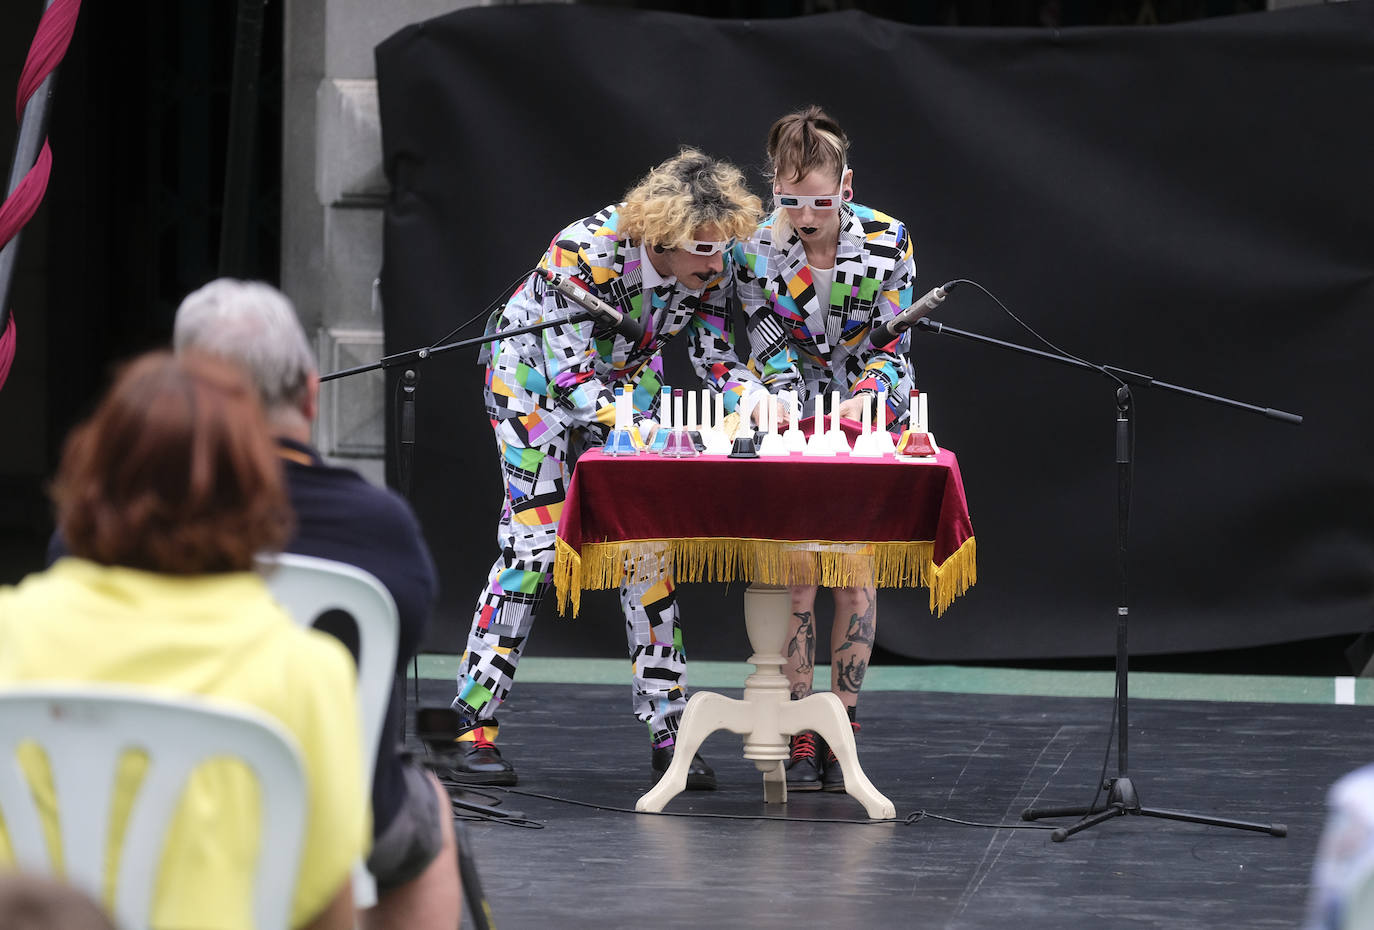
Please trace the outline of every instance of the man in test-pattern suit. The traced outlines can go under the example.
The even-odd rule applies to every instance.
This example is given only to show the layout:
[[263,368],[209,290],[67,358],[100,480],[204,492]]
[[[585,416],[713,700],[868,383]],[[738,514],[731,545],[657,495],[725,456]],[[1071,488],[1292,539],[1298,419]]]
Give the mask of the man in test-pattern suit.
[[[468,784],[515,784],[516,772],[496,747],[496,710],[509,693],[536,609],[552,578],[556,531],[571,471],[571,444],[599,444],[614,421],[615,388],[632,396],[636,423],[655,417],[663,376],[661,349],[684,334],[690,359],[703,384],[724,395],[728,412],[749,392],[763,389],[735,354],[728,301],[731,287],[730,244],[752,231],[760,215],[758,198],[749,193],[737,168],[688,148],[653,169],[618,203],[568,226],[554,238],[538,267],[575,282],[644,328],[637,339],[604,323],[587,320],[494,341],[480,357],[486,368],[485,401],[495,434],[504,488],[504,506],[497,532],[500,551],[477,603],[453,705],[463,719],[452,771],[454,779]],[[685,657],[672,579],[666,570],[642,581],[626,581],[620,592],[633,671],[633,712],[649,727],[653,770],[666,771],[686,697]],[[537,273],[529,278],[487,325],[490,334],[567,316],[579,309]],[[715,775],[699,757],[694,757],[687,788],[714,788]]]

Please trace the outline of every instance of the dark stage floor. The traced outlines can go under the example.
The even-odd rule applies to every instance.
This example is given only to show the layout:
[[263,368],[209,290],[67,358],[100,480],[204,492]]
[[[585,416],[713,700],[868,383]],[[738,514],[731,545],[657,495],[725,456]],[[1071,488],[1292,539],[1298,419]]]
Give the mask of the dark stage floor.
[[[1089,802],[1103,762],[1111,719],[1111,699],[866,690],[861,702],[861,759],[870,778],[897,806],[898,822],[869,823],[858,803],[843,794],[792,794],[786,807],[763,804],[760,774],[741,757],[741,737],[721,730],[707,740],[703,753],[719,773],[719,791],[677,796],[667,816],[630,813],[638,796],[652,786],[646,731],[628,715],[628,686],[521,683],[502,715],[501,746],[520,774],[519,790],[580,801],[580,805],[492,790],[501,808],[520,810],[538,829],[491,822],[471,822],[464,827],[496,925],[503,928],[700,927],[826,927],[1065,928],[1069,927],[1290,928],[1301,923],[1327,788],[1339,776],[1374,758],[1374,710],[1360,705],[1134,700],[1130,708],[1129,772],[1144,805],[1289,826],[1287,837],[1135,816],[1118,818],[1055,844],[1046,829],[1021,829],[1026,806],[1064,806]],[[428,679],[422,683],[422,704],[448,704],[452,682]]]

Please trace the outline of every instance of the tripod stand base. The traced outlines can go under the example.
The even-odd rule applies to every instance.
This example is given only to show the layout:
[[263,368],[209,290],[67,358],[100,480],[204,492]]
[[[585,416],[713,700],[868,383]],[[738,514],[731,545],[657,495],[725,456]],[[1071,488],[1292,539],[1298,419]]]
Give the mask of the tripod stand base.
[[[472,920],[472,926],[478,930],[493,930],[495,925],[490,905],[484,893],[474,854],[467,838],[466,827],[461,817],[453,816],[451,822],[454,832],[460,884],[463,899]],[[523,815],[518,812],[500,810],[494,807],[466,800],[463,788],[445,785],[455,815],[461,810],[484,815],[494,818],[509,818],[522,819]]]
[[1266,833],[1276,837],[1286,837],[1288,828],[1282,824],[1263,824],[1185,812],[1144,807],[1140,804],[1133,784],[1129,778],[1121,777],[1110,780],[1108,797],[1103,806],[1029,809],[1023,810],[1022,819],[1027,821],[1070,816],[1081,817],[1079,821],[1070,826],[1054,830],[1051,835],[1052,841],[1061,842],[1076,833],[1113,818],[1127,815],[1144,816]]

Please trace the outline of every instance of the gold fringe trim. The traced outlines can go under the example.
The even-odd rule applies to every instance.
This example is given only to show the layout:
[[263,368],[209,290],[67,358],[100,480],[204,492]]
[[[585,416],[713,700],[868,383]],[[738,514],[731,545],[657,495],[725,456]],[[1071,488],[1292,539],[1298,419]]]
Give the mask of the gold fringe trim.
[[976,537],[970,537],[939,567],[929,566],[930,574],[934,575],[933,582],[926,585],[930,588],[930,609],[938,618],[950,606],[955,598],[963,594],[977,582],[976,549]]
[[560,538],[555,537],[556,551],[554,569],[554,580],[560,614],[567,614],[570,599],[573,607],[572,613],[575,617],[580,609],[580,597],[583,589],[582,574],[582,562],[579,553]]
[[884,542],[847,544],[711,537],[668,540],[643,540],[585,544],[580,554],[561,539],[557,539],[554,575],[560,613],[579,613],[581,591],[618,588],[622,580],[639,581],[661,576],[670,567],[677,582],[728,582],[744,580],[773,585],[814,584],[826,587],[873,585],[880,587],[928,587],[931,612],[939,616],[977,581],[975,538],[971,537],[938,568],[931,563],[934,542]]

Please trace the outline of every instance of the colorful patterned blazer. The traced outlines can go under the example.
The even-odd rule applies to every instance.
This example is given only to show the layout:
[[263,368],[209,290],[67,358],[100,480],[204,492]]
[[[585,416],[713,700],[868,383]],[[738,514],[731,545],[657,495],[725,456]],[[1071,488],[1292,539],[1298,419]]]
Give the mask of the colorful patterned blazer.
[[845,398],[864,392],[887,391],[889,425],[904,417],[913,383],[908,358],[909,334],[878,350],[869,343],[870,330],[893,317],[912,303],[915,272],[910,240],[902,222],[865,206],[849,203],[842,205],[833,283],[828,295],[816,294],[801,237],[776,212],[767,218],[748,241],[737,243],[734,249],[738,294],[747,320],[751,349],[749,367],[771,391],[796,390],[804,401],[820,392],[839,390]]
[[[644,336],[636,343],[606,326],[586,320],[492,342],[478,358],[485,365],[493,417],[519,416],[543,409],[565,428],[614,424],[614,388],[622,385],[632,394],[636,417],[655,414],[663,378],[661,348],[685,329],[690,360],[705,385],[725,395],[727,411],[732,411],[748,389],[759,389],[758,380],[735,353],[729,302],[733,276],[730,252],[725,253],[723,273],[694,294],[676,283],[664,294],[644,293],[642,263],[647,261],[641,245],[617,235],[618,205],[611,205],[593,216],[571,224],[554,238],[538,267],[581,280],[596,295],[644,325]],[[579,309],[540,278],[532,275],[487,322],[488,334],[570,315]]]

